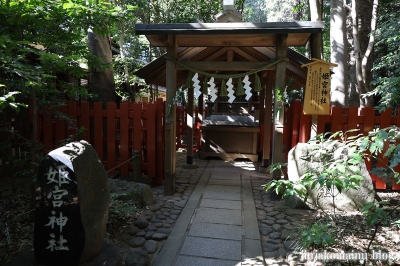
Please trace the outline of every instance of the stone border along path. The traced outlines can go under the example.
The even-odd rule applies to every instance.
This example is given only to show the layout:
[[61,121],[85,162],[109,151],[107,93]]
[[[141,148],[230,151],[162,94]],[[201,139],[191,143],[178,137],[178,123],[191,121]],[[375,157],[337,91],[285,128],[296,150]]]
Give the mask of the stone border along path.
[[[176,191],[173,196],[163,196],[163,186],[152,188],[154,196],[154,204],[148,207],[134,223],[134,225],[127,227],[124,232],[124,236],[122,239],[127,243],[116,243],[121,248],[125,245],[125,265],[129,266],[136,265],[151,265],[161,250],[181,213],[207,166],[213,160],[199,160],[195,159],[196,169],[185,169],[181,166],[185,164],[186,157],[186,153],[182,152],[177,152],[176,183]],[[251,182],[259,229],[264,260],[264,265],[305,265],[298,262],[298,257],[290,253],[294,250],[294,241],[290,239],[291,235],[296,229],[297,222],[302,219],[308,219],[305,211],[292,209],[284,205],[282,201],[271,201],[271,195],[265,192],[261,186],[267,183],[270,177],[266,174],[258,174],[255,170],[249,173]],[[242,261],[241,265],[260,265],[259,262],[254,264]],[[171,253],[170,256],[176,256]]]

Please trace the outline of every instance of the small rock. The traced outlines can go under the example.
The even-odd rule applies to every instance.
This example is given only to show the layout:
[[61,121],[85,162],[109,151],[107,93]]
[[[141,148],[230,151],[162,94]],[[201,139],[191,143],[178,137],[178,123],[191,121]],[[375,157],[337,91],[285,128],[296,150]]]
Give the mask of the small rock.
[[147,232],[151,231],[155,231],[157,228],[157,226],[156,228],[154,224],[150,224],[145,230]]
[[281,236],[281,240],[285,240],[289,239],[292,235],[293,234],[293,230],[288,230],[286,229],[282,231]]
[[272,232],[274,233],[269,234],[269,237],[272,239],[279,239],[281,235],[279,234],[281,233],[276,232]]
[[144,237],[145,236],[147,232],[143,231],[139,231],[136,235],[136,237]]
[[129,245],[132,247],[141,247],[145,242],[145,238],[141,237],[136,237],[134,238],[129,241]]
[[275,258],[276,256],[275,252],[264,252],[264,257],[267,258]]
[[276,221],[276,223],[284,225],[282,224],[285,224],[289,223],[289,221],[284,219],[280,219]]
[[281,213],[275,216],[277,217],[275,218],[280,219],[284,219],[285,217],[285,213]]
[[275,222],[274,220],[268,220],[267,219],[266,224],[270,226],[276,223]]
[[171,230],[167,228],[160,228],[158,229],[157,230],[158,233],[170,234]]
[[139,229],[143,229],[146,228],[149,224],[149,223],[145,218],[141,217],[139,217],[134,223]]
[[154,215],[152,211],[150,210],[145,210],[143,213],[143,215],[149,215],[153,216]]
[[176,202],[175,201],[175,206],[177,206],[183,208],[186,204],[187,200],[181,200]]
[[180,215],[170,215],[170,218],[175,220],[180,217],[178,216]]
[[165,220],[167,217],[161,214],[160,214],[156,216],[156,219],[159,220]]
[[170,213],[172,215],[179,215],[181,212],[181,210],[171,210]]
[[145,236],[146,241],[147,240],[151,239],[153,235],[155,232],[153,231],[148,231]]
[[152,221],[151,220],[153,217],[153,215],[146,215],[142,216],[148,221]]
[[163,223],[153,223],[153,225],[157,228],[159,228],[163,226]]
[[281,241],[274,239],[267,239],[266,242],[269,243],[273,244],[278,245],[282,242]]
[[126,231],[129,235],[134,236],[138,233],[139,229],[135,226],[129,226]]
[[260,228],[260,234],[265,235],[269,235],[273,230],[270,228]]
[[292,230],[295,228],[293,226],[289,224],[285,224],[284,226],[283,224],[283,228],[288,230]]
[[150,264],[150,260],[149,256],[147,252],[142,250],[131,249],[125,259],[125,265],[128,266],[149,266]]
[[264,210],[269,213],[269,212],[273,212],[273,207],[265,207]]
[[152,218],[152,223],[156,224],[157,223],[163,223],[163,220],[155,218],[153,220]]
[[149,240],[143,245],[142,249],[148,253],[148,254],[152,254],[156,252],[158,250],[159,246],[159,242],[158,242],[154,240]]
[[152,239],[157,240],[163,240],[169,237],[168,236],[168,235],[164,233],[160,233],[156,232],[158,233],[153,234]]
[[165,223],[171,224],[175,223],[175,220],[169,218],[165,220]]
[[169,217],[170,216],[170,212],[169,211],[167,212],[163,212],[162,215],[166,216],[164,217]]
[[277,252],[278,256],[278,257],[282,258],[286,258],[287,252],[285,249],[286,248],[280,247]]
[[273,212],[269,212],[268,215],[269,216],[274,216],[281,213],[278,211],[271,211]]
[[275,251],[279,249],[278,245],[273,244],[269,243],[263,243],[262,246],[265,251],[269,251],[270,252]]
[[287,251],[294,251],[295,249],[295,241],[285,241],[284,240],[283,245]]
[[282,228],[283,227],[279,224],[273,224],[272,227],[273,231],[280,232],[281,232]]
[[160,206],[157,204],[153,204],[155,205],[152,205],[148,207],[150,211],[155,212],[159,210],[160,210]]

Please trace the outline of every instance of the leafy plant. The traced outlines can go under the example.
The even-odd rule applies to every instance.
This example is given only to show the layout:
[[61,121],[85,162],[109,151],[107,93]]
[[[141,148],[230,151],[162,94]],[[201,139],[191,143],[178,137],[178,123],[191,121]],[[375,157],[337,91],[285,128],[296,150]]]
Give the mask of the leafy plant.
[[330,246],[336,243],[333,230],[330,230],[330,226],[328,225],[324,225],[317,222],[315,222],[311,227],[310,229],[306,230],[301,233],[301,238],[299,239],[301,247],[306,248],[313,246],[319,247]]
[[[310,162],[319,161],[323,166],[310,169],[302,176],[298,182],[289,181],[284,179],[274,180],[263,186],[266,191],[273,190],[284,197],[296,195],[305,200],[308,198],[307,189],[325,191],[332,197],[333,203],[337,195],[348,189],[360,189],[360,183],[364,178],[361,174],[359,166],[365,160],[374,160],[379,162],[380,167],[376,167],[372,170],[378,177],[389,181],[393,179],[400,184],[399,173],[393,169],[400,163],[400,145],[395,145],[396,141],[400,139],[400,131],[395,127],[389,127],[384,129],[376,129],[370,132],[367,136],[355,135],[356,130],[351,130],[344,133],[342,132],[320,134],[308,142],[315,145],[302,159],[306,160]],[[385,210],[382,206],[389,203],[381,201],[382,202],[369,202],[362,207],[361,211],[365,217],[365,222],[368,227],[374,227],[375,229],[367,249],[368,253],[379,227],[383,223],[388,223],[388,216]],[[314,245],[331,245],[335,243],[335,239],[334,234],[327,234],[329,227],[315,223],[310,228],[303,231],[300,237],[300,241],[305,248]],[[343,144],[346,149],[342,150],[339,156],[331,156],[334,152],[334,148],[339,142]],[[282,167],[287,164],[278,163],[269,167],[270,172],[279,171],[283,175]],[[334,216],[329,218],[337,225],[335,213],[335,204],[333,204]],[[390,147],[383,153],[386,143],[391,143]],[[393,224],[400,224],[398,220]],[[388,164],[384,159],[387,158]],[[315,206],[322,209],[320,206]]]

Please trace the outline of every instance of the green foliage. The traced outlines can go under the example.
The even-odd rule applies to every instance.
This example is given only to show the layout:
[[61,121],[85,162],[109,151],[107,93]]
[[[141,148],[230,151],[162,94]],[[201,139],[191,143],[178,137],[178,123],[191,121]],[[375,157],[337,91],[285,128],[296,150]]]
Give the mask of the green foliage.
[[378,19],[378,28],[376,32],[375,59],[373,70],[374,74],[374,79],[372,83],[375,89],[365,96],[377,95],[380,100],[377,107],[378,111],[382,111],[389,107],[396,108],[400,107],[400,54],[398,50],[400,42],[400,26],[398,22],[400,19],[400,13],[396,11],[400,9],[400,5],[399,1],[389,0],[380,4],[380,15]]
[[8,93],[2,96],[0,96],[0,112],[2,112],[2,110],[8,107],[12,108],[13,109],[18,113],[20,109],[21,105],[23,107],[27,107],[27,105],[25,104],[20,103],[16,102],[16,99],[14,95],[21,93],[19,92],[8,92]]
[[384,209],[376,205],[385,205],[390,204],[386,201],[381,201],[376,204],[371,202],[364,205],[361,211],[366,218],[366,224],[370,227],[374,226],[388,220],[388,218],[387,214],[384,210]]
[[[307,189],[314,189],[327,191],[333,199],[337,194],[349,189],[356,189],[360,188],[360,181],[364,178],[361,174],[359,164],[366,160],[380,160],[379,155],[382,154],[385,147],[385,143],[391,143],[391,146],[383,153],[383,158],[388,158],[389,164],[382,163],[383,167],[376,167],[372,170],[379,178],[387,180],[394,178],[397,183],[400,183],[399,174],[393,168],[399,164],[400,160],[400,145],[394,145],[400,138],[400,132],[397,127],[390,127],[382,129],[376,129],[370,132],[367,136],[353,135],[357,130],[350,130],[345,133],[341,132],[321,134],[309,142],[313,144],[325,144],[323,145],[316,145],[303,159],[312,162],[316,160],[324,164],[316,169],[311,169],[297,182],[293,182],[285,179],[273,180],[263,186],[266,191],[273,190],[284,197],[296,195],[305,200],[308,198]],[[322,246],[335,244],[335,234],[329,231],[329,227],[315,223],[311,228],[303,230],[299,239],[300,245],[306,248],[312,246]],[[365,218],[365,222],[368,227],[376,227],[371,239],[367,249],[368,253],[371,244],[376,235],[376,231],[381,224],[389,222],[388,215],[383,205],[388,205],[388,202],[382,201],[380,202],[371,202],[366,204],[362,207],[361,212]],[[342,152],[340,157],[333,158],[331,147],[341,141],[347,148],[347,154]],[[282,167],[287,164],[278,163],[269,167],[270,172],[280,171],[283,175]],[[400,226],[400,221],[394,221],[394,225]],[[336,218],[334,214],[333,219],[334,225]]]
[[300,246],[305,249],[311,247],[319,247],[330,246],[336,243],[335,238],[334,240],[335,236],[333,230],[331,230],[329,225],[324,225],[317,222],[315,222],[308,230],[304,230],[301,234],[301,236],[299,240],[300,242]]

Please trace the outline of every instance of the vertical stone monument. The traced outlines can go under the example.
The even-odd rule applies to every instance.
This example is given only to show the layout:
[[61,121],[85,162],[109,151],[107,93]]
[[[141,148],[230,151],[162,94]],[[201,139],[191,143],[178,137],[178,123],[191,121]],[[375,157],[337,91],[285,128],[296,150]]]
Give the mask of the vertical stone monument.
[[106,233],[106,226],[108,219],[108,211],[110,202],[109,183],[107,174],[96,153],[92,146],[84,141],[71,143],[50,152],[41,163],[38,170],[37,179],[34,237],[34,252],[37,265],[76,265],[90,261],[100,254]]

